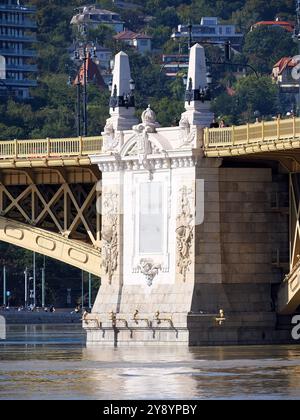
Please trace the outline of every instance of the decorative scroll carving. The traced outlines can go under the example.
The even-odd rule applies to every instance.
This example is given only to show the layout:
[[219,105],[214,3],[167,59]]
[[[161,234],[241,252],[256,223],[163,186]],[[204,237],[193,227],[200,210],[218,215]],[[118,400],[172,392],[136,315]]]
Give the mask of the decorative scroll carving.
[[140,263],[138,267],[138,271],[140,271],[146,278],[147,284],[149,287],[152,286],[154,278],[155,278],[162,269],[162,268],[161,264],[157,264],[151,259],[141,259]]
[[192,194],[192,190],[189,190],[186,186],[181,189],[180,212],[177,218],[177,227],[176,231],[177,245],[177,267],[179,268],[179,272],[183,277],[184,283],[186,280],[187,273],[192,262],[192,249],[194,234],[194,228],[193,223],[194,219],[191,208],[190,199],[190,195]]
[[118,235],[118,194],[111,192],[104,194],[103,201],[103,218],[102,241],[102,265],[109,280],[110,285],[112,282],[113,276],[118,266],[118,255],[119,257],[118,244],[119,240]]

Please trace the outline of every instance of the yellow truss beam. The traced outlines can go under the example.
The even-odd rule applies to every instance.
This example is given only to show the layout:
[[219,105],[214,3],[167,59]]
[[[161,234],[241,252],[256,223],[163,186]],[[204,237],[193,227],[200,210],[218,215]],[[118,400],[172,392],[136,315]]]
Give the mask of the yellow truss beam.
[[47,256],[71,265],[100,277],[101,273],[101,251],[96,249],[92,246],[73,240],[65,238],[60,234],[52,233],[44,230],[5,218],[0,217],[0,240]]

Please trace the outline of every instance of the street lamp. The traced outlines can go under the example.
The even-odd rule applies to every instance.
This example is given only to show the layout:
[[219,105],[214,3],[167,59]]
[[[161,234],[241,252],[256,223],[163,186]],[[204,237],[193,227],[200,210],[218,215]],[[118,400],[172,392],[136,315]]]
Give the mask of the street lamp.
[[[81,87],[83,84],[83,136],[88,136],[88,125],[87,102],[88,101],[87,94],[87,63],[89,59],[93,58],[97,58],[97,47],[93,43],[89,42],[84,43],[77,43],[74,53],[74,61],[80,64],[79,68],[78,79],[76,84],[77,88],[77,120],[78,136],[82,135],[81,134]],[[83,83],[80,79],[80,70],[83,64]]]
[[193,31],[193,26],[190,20],[188,27],[189,36],[188,47],[189,51],[192,47],[193,41],[192,29]]
[[109,85],[109,89],[112,94],[110,98],[110,103],[109,105],[114,111],[117,106],[123,106],[127,108],[127,109],[131,107],[135,107],[135,101],[134,94],[135,86],[135,82],[131,79],[129,83],[130,87],[130,92],[125,93],[121,96],[118,96],[117,87],[117,85],[113,85],[112,81]]
[[[219,47],[222,45],[224,46],[224,52],[225,60],[218,62],[207,61],[207,64],[220,65],[225,66],[250,68],[255,74],[259,80],[259,75],[257,70],[251,65],[247,63],[231,63],[232,53],[232,46],[231,41],[222,41],[218,42],[210,41],[201,41],[201,44],[206,45],[215,45]],[[191,23],[188,26],[189,37],[188,41],[188,45],[189,51],[193,45],[193,38],[192,31],[193,27]],[[299,10],[299,38],[297,35],[295,38],[296,42],[299,42],[300,47],[300,8]]]
[[45,279],[46,263],[46,259],[44,255],[43,266],[41,269],[42,279],[42,308],[45,308]]
[[4,263],[3,268],[3,306],[6,307],[6,300],[7,296],[6,289],[6,266]]
[[212,85],[212,76],[210,72],[207,72],[206,77],[207,84],[208,86]]
[[[193,82],[192,78],[189,78],[188,85],[188,86],[185,93],[185,101],[189,103],[189,106],[192,101],[200,101],[203,103],[206,101],[210,101],[211,99],[211,92],[209,86],[205,86],[204,88],[200,87],[196,89],[193,89]],[[187,78],[185,79],[184,77],[184,83],[185,85],[185,82],[187,87]]]
[[131,92],[135,91],[135,87],[136,87],[135,83],[133,79],[131,79],[130,82],[130,88]]
[[28,269],[26,266],[24,273],[24,308],[27,309],[28,305]]
[[90,272],[89,274],[89,308],[91,311],[92,307],[92,276]]
[[184,74],[183,79],[182,77],[183,81],[184,87],[188,87],[187,86],[188,77],[187,74]]
[[[31,305],[34,306],[34,289],[29,289],[30,293]],[[32,280],[34,280],[32,276],[30,277],[29,278],[29,283],[32,282],[34,281]]]

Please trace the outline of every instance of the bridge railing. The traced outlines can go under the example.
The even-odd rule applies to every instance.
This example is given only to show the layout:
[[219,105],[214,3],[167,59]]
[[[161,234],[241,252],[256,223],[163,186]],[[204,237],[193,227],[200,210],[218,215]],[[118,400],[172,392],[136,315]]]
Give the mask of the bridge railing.
[[263,121],[259,123],[242,125],[243,126],[235,126],[223,128],[219,128],[205,129],[204,138],[204,144],[206,149],[214,148],[239,146],[240,145],[250,145],[255,143],[273,141],[287,140],[300,137],[300,118],[291,118],[289,119],[278,119],[274,121]]
[[102,147],[102,137],[77,137],[79,138],[48,139],[24,140],[0,141],[0,159],[22,159],[47,158],[65,156],[63,157],[74,156],[84,156],[100,152]]

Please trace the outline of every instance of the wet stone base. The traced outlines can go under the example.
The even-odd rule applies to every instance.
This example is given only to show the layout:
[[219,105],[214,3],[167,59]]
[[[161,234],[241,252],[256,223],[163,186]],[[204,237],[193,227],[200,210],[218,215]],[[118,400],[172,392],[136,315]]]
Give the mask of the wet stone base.
[[291,337],[292,326],[287,318],[278,318],[274,313],[269,313],[255,314],[257,313],[239,314],[229,314],[224,323],[220,325],[216,322],[213,315],[206,315],[190,314],[187,319],[187,327],[171,328],[113,328],[105,327],[104,329],[84,327],[87,333],[87,345],[131,346],[144,345],[162,346],[166,345],[191,346],[218,346],[241,345],[259,345],[282,344],[298,344]]
[[104,331],[94,330],[87,330],[87,345],[95,345],[99,344],[104,345],[127,346],[134,345],[134,346],[141,345],[151,345],[155,346],[166,345],[186,345],[188,341],[189,333],[186,329],[181,329],[176,331],[168,329],[157,329],[154,331],[143,329],[135,329],[131,331],[122,328],[114,330],[112,329],[105,329]]

